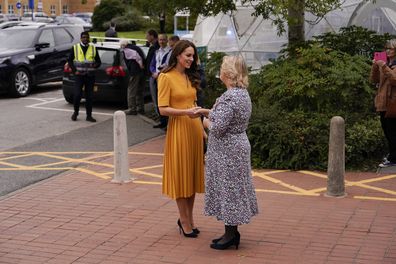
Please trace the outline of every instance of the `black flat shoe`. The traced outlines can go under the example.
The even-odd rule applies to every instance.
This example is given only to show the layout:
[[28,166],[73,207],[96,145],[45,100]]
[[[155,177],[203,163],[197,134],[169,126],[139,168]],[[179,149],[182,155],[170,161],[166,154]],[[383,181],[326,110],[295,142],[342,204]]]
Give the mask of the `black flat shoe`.
[[91,122],[96,122],[96,118],[95,120],[92,116],[88,116],[87,118],[86,116],[86,121]]
[[180,219],[178,219],[177,223],[179,227],[179,231],[180,233],[182,232],[185,237],[194,238],[198,237],[197,236],[197,234],[193,231],[190,233],[185,233],[180,221]]
[[232,246],[235,245],[237,251],[240,241],[240,237],[239,233],[237,233],[234,238],[233,238],[227,242],[221,244],[219,243],[213,243],[209,246],[213,249],[219,250],[223,250],[227,249]]

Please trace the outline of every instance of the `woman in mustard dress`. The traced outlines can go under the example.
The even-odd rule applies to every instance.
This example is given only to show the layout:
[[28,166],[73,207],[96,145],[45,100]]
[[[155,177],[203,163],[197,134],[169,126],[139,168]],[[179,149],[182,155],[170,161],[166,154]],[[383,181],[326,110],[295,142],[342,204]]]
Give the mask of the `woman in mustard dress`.
[[158,79],[158,103],[160,114],[169,117],[164,154],[164,161],[162,191],[171,198],[176,200],[180,216],[177,222],[180,229],[186,237],[197,237],[199,230],[195,227],[193,217],[193,209],[195,197],[195,193],[204,193],[204,164],[203,141],[203,127],[200,119],[200,115],[195,113],[198,108],[195,103],[197,99],[196,94],[200,82],[200,78],[197,68],[197,53],[194,44],[186,40],[180,40],[175,46],[169,61],[169,66],[163,70]]

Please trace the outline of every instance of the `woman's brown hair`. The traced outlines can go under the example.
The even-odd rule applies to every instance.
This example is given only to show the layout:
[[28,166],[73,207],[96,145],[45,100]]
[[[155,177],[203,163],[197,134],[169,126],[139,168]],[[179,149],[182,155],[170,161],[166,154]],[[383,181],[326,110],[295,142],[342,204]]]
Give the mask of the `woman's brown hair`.
[[161,72],[165,73],[168,72],[174,68],[175,68],[178,62],[177,56],[178,56],[184,52],[188,47],[192,47],[194,50],[194,54],[193,56],[194,60],[191,65],[190,69],[185,68],[185,72],[194,88],[199,89],[200,81],[200,75],[199,75],[197,62],[198,60],[197,50],[194,44],[191,42],[187,40],[179,40],[175,45],[172,51],[171,56],[169,60],[168,66]]

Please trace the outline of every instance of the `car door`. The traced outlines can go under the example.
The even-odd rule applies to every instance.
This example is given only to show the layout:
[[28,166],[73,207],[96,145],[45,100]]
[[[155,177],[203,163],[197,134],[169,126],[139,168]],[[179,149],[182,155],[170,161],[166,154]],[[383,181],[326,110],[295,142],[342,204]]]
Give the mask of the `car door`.
[[[42,82],[53,79],[56,71],[55,67],[56,59],[54,55],[55,51],[55,42],[53,33],[52,29],[45,29],[41,31],[41,32],[35,44],[36,48],[35,52],[34,67],[34,72],[37,82]],[[47,43],[50,45],[47,47],[38,47],[38,46]]]
[[55,60],[56,62],[54,68],[54,75],[55,73],[57,79],[61,79],[63,75],[63,68],[70,54],[72,46],[73,46],[74,42],[75,42],[73,37],[65,28],[61,27],[60,28],[56,28],[54,29],[54,33],[56,49]]

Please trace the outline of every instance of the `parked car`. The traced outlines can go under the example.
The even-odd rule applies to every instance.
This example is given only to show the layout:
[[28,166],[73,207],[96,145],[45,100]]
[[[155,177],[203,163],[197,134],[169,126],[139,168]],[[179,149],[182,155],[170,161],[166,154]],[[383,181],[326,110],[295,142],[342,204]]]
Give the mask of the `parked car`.
[[83,30],[82,26],[70,25],[60,25],[37,23],[37,25],[27,26],[16,26],[0,30],[0,39],[5,39],[8,41],[0,41],[0,92],[7,92],[11,95],[17,97],[27,96],[34,85],[52,81],[58,81],[62,80],[63,74],[63,67],[69,55],[72,45],[80,41],[80,34]]
[[0,29],[11,28],[9,27],[20,26],[30,26],[39,25],[40,22],[30,21],[6,21],[8,22],[4,22],[0,23]]
[[25,12],[22,17],[21,20],[26,21],[33,21],[49,23],[53,22],[54,20],[50,17],[44,12],[33,12],[33,19],[32,16],[32,12]]
[[7,17],[8,21],[19,21],[20,19],[20,17],[18,15],[14,14],[3,14]]
[[90,31],[92,28],[92,24],[87,22],[81,18],[80,17],[70,16],[63,16],[63,15],[55,18],[56,23],[59,24],[72,24],[79,25],[83,26],[85,32],[86,31]]
[[0,12],[0,23],[2,23],[8,21],[8,17],[4,14],[1,14]]
[[[123,53],[118,43],[112,42],[103,42],[95,44],[102,63],[100,67],[95,72],[95,82],[93,98],[94,101],[109,102],[116,102],[126,104],[127,102],[127,89],[130,76],[128,72]],[[65,100],[70,103],[73,103],[73,94],[75,82],[75,79],[71,69],[66,62],[64,69],[63,83],[62,88]],[[144,98],[150,98],[148,79],[144,91]],[[148,51],[148,47],[141,47],[146,55]]]
[[82,18],[85,21],[89,23],[92,23],[92,19],[93,13],[91,12],[75,12],[77,13],[73,13],[73,16]]

